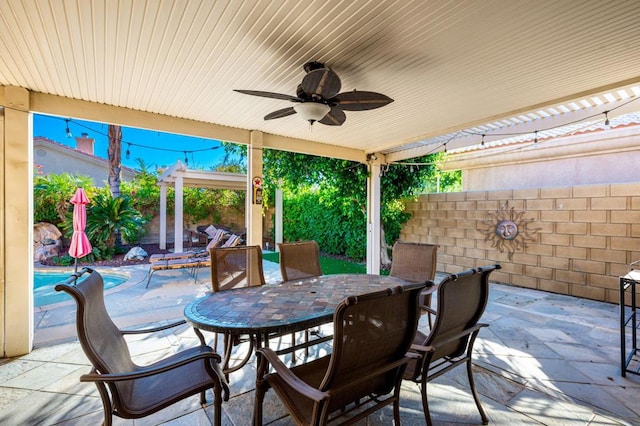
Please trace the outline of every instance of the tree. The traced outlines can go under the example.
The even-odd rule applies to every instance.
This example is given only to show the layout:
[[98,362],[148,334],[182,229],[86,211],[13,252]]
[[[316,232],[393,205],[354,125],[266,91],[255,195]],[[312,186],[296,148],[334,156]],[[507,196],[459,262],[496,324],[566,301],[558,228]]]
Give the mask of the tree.
[[[109,171],[108,182],[110,191],[113,198],[115,199],[120,197],[121,169],[121,147],[122,133],[121,126],[109,124],[108,129],[108,157]],[[115,234],[115,247],[117,248],[121,247],[122,243],[120,228],[116,227],[114,230]]]
[[[299,194],[299,205],[290,207],[295,215],[304,217],[289,217],[285,225],[285,234],[295,239],[306,238],[330,238],[334,241],[325,240],[321,247],[329,253],[355,255],[364,254],[363,242],[366,238],[366,182],[369,172],[366,164],[344,160],[306,155],[284,151],[266,149],[263,151],[265,203],[272,199],[276,184],[280,182],[283,188],[293,194]],[[386,246],[398,238],[401,228],[409,216],[404,210],[403,200],[424,192],[437,171],[434,162],[441,154],[436,154],[412,160],[412,164],[394,164],[383,167],[381,182],[381,211],[382,228],[381,242],[382,248],[381,259],[384,266],[388,261]],[[246,155],[246,148],[225,143],[225,150]],[[353,246],[343,243],[344,239],[353,241]],[[322,203],[322,208],[315,209],[314,204]],[[336,250],[346,250],[340,253]]]

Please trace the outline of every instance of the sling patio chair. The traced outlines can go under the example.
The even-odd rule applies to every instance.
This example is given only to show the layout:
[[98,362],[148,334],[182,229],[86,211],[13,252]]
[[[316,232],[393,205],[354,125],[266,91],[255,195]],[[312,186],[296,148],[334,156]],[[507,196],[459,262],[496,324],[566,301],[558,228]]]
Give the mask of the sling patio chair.
[[[76,321],[78,339],[85,354],[93,366],[91,372],[80,377],[80,382],[95,382],[102,401],[105,425],[111,425],[113,415],[126,419],[138,419],[149,415],[193,395],[200,394],[200,404],[206,404],[205,390],[212,389],[214,397],[215,424],[220,426],[222,401],[228,401],[229,387],[220,368],[220,356],[210,347],[205,345],[203,335],[196,329],[201,345],[185,349],[149,365],[142,366],[135,363],[131,357],[125,335],[159,332],[184,324],[184,320],[163,326],[142,330],[121,330],[114,324],[105,307],[103,290],[104,284],[101,274],[89,268],[85,268],[63,283],[56,285],[55,289],[70,294],[77,304]],[[87,277],[81,281],[81,276],[86,273]]]
[[306,241],[302,242],[278,243],[279,257],[280,267],[282,278],[284,282],[301,279],[319,276],[322,274],[319,258],[319,249],[316,241]]
[[[389,275],[395,277],[411,282],[420,282],[432,284],[436,274],[438,245],[422,243],[413,243],[397,241],[394,245],[392,251],[392,263]],[[420,303],[424,312],[428,315],[429,326],[432,324],[432,316],[435,312],[431,307],[432,294],[437,288],[431,285],[422,293]]]
[[254,425],[261,425],[263,400],[269,388],[274,390],[290,414],[294,423],[300,425],[322,425],[346,416],[346,420],[339,424],[352,424],[389,404],[393,404],[394,424],[400,425],[399,407],[400,387],[404,370],[409,359],[407,353],[413,340],[420,315],[418,299],[425,283],[418,283],[357,296],[349,296],[338,305],[334,314],[334,342],[331,354],[291,368],[287,367],[270,347],[257,349],[258,365],[254,409]]
[[483,409],[475,387],[472,369],[472,353],[474,343],[480,329],[489,325],[479,322],[487,304],[489,289],[489,275],[495,270],[500,269],[500,265],[492,265],[465,271],[454,275],[449,275],[439,284],[437,292],[437,308],[434,323],[428,335],[417,330],[411,351],[418,356],[410,361],[405,372],[404,378],[420,384],[425,418],[428,425],[432,425],[427,396],[427,383],[459,365],[466,363],[467,373],[472,395],[484,424],[488,424],[488,419]]
[[[319,257],[319,248],[316,241],[303,241],[299,242],[278,243],[280,269],[282,278],[284,282],[321,276],[322,274]],[[317,328],[316,330],[304,330],[305,343],[309,341],[309,333],[318,336],[320,332]],[[308,356],[309,347],[305,345],[305,356]],[[295,333],[292,337],[295,344]],[[296,360],[294,355],[293,360]]]
[[[263,269],[262,252],[260,246],[240,246],[236,247],[212,248],[209,251],[210,266],[211,270],[212,292],[226,291],[236,288],[265,285],[265,281]],[[223,333],[223,347],[223,370],[226,376],[231,373],[243,367],[247,362],[253,352],[254,343],[250,336],[244,335],[233,335],[229,333]],[[231,365],[232,348],[244,342],[249,342],[250,346],[245,357],[235,364]],[[214,349],[217,349],[217,332],[214,341]]]

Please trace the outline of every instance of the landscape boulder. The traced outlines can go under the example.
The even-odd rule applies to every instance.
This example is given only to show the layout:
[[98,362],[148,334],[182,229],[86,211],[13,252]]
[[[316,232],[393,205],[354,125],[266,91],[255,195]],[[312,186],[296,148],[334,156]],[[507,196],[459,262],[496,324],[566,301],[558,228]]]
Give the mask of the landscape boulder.
[[148,255],[146,251],[140,247],[132,247],[127,253],[124,257],[124,261],[131,260],[144,260],[147,256]]
[[50,223],[40,222],[34,225],[34,261],[42,261],[51,258],[63,255],[63,243],[62,234],[56,226]]

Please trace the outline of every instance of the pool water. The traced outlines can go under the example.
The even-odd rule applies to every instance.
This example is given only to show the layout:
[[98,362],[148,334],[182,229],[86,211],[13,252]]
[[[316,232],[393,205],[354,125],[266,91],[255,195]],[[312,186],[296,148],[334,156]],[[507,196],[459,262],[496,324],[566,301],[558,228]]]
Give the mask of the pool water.
[[[54,272],[34,272],[34,306],[37,307],[54,303],[67,301],[71,301],[72,297],[66,293],[55,291],[55,285],[66,280],[70,277],[70,273]],[[101,274],[105,283],[104,288],[109,289],[117,286],[128,280],[125,275],[111,274]],[[78,280],[81,281],[88,275],[85,275]]]

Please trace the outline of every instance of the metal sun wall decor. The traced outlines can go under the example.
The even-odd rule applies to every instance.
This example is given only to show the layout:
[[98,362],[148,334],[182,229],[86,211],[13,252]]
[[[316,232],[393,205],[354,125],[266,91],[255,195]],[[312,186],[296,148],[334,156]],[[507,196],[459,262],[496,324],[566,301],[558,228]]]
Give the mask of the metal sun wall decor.
[[524,250],[527,246],[527,241],[534,241],[537,239],[533,236],[542,228],[530,229],[527,227],[535,219],[523,219],[525,211],[516,211],[514,207],[509,208],[508,201],[502,205],[500,209],[493,212],[488,212],[488,219],[481,221],[485,228],[479,230],[485,237],[485,241],[491,241],[491,246],[497,248],[501,253],[508,252],[508,259],[512,260],[513,254],[517,251]]

